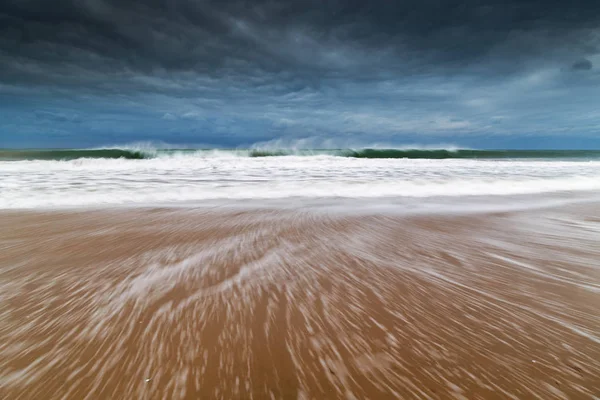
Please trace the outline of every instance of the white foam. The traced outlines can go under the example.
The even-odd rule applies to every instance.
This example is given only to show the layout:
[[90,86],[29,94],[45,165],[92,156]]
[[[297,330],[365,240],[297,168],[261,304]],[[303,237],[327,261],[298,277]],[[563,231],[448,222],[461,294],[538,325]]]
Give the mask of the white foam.
[[258,200],[294,198],[311,199],[359,198],[363,199],[392,198],[416,199],[470,196],[500,196],[568,192],[600,192],[600,161],[563,161],[457,160],[361,159],[322,155],[251,158],[216,152],[199,157],[196,153],[177,153],[170,156],[143,160],[109,159],[81,159],[69,161],[34,161],[0,162],[0,208],[5,209],[149,204],[182,203],[223,200]]

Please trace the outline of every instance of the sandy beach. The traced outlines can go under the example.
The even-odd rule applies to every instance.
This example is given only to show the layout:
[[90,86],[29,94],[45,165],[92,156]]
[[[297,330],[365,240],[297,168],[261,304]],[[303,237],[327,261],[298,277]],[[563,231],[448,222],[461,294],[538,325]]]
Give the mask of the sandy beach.
[[432,216],[359,215],[302,211],[199,209],[144,209],[89,211],[1,211],[0,235],[0,399],[388,399],[598,399],[600,387],[600,205],[590,204],[552,209],[476,215]]

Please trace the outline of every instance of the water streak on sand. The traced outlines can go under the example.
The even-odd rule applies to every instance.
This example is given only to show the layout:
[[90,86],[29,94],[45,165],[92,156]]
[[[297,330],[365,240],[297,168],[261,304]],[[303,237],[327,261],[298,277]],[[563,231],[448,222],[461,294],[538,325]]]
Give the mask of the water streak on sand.
[[92,399],[101,398],[286,398],[475,398],[592,398],[600,392],[599,300],[600,271],[597,238],[600,221],[592,217],[595,205],[570,209],[461,217],[401,217],[386,215],[360,216],[286,211],[214,212],[207,210],[138,210],[106,212],[2,214],[0,236],[0,398]]

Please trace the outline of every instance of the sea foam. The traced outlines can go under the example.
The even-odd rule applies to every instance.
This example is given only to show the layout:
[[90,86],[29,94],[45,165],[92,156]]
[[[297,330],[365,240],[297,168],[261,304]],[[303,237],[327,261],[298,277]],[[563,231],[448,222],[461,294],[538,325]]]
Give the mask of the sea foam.
[[223,202],[247,200],[292,199],[368,199],[374,200],[383,198],[415,199],[475,196],[497,196],[600,191],[600,161],[574,160],[489,160],[467,159],[391,159],[340,157],[329,154],[252,157],[217,150],[197,155],[198,151],[176,152],[164,156],[140,159],[80,158],[65,161],[47,160],[0,161],[0,209],[125,205],[180,204],[213,201]]

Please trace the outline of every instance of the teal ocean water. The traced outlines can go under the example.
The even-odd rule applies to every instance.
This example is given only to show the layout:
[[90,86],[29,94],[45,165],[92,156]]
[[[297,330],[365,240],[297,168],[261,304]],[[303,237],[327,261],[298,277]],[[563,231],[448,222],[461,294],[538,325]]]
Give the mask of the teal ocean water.
[[203,149],[163,149],[107,148],[105,149],[26,149],[0,150],[0,161],[41,160],[72,160],[82,158],[131,159],[150,159],[160,157],[185,156],[193,156],[202,157],[219,155],[224,156],[247,157],[300,156],[306,156],[325,155],[339,157],[377,159],[523,159],[600,159],[600,150],[515,150],[425,149],[330,149],[297,150],[287,149],[243,149],[225,150]]

